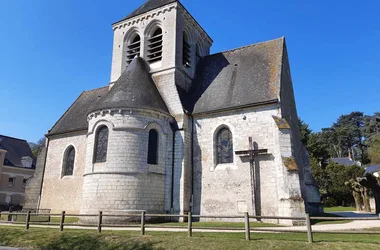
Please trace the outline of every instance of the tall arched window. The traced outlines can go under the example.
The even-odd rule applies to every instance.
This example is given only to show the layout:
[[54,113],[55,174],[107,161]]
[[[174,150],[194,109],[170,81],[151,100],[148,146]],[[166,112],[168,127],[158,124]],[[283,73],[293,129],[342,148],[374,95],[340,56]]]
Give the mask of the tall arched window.
[[155,129],[151,129],[149,132],[148,147],[148,153],[147,162],[148,164],[157,165],[158,163],[158,133]]
[[146,60],[150,63],[156,62],[162,60],[163,39],[163,37],[162,28],[157,28],[153,33],[148,40],[148,51],[147,56],[148,60]]
[[230,130],[226,127],[222,127],[217,133],[216,140],[216,149],[215,147],[216,153],[216,164],[233,163],[233,145],[232,134]]
[[191,67],[191,46],[190,46],[188,38],[185,32],[183,34],[183,66],[189,68]]
[[95,163],[106,162],[107,157],[108,139],[108,135],[109,133],[108,128],[107,126],[103,126],[99,128],[98,129],[95,138],[94,158],[94,161]]
[[74,166],[75,160],[75,150],[73,146],[70,146],[66,151],[64,157],[63,163],[62,176],[69,176],[73,175]]
[[131,61],[132,61],[134,57],[139,56],[140,56],[141,44],[141,39],[139,35],[137,33],[130,41],[127,47],[126,53],[127,53],[126,57],[127,65],[129,65]]

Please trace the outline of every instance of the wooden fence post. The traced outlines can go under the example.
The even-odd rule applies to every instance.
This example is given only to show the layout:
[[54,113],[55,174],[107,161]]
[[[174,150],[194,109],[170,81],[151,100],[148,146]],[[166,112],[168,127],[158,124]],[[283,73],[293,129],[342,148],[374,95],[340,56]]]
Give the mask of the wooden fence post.
[[60,231],[63,231],[64,227],[65,215],[65,211],[62,211],[60,223]]
[[98,224],[98,233],[101,233],[102,229],[102,211],[99,211]]
[[306,217],[306,223],[307,229],[308,241],[309,243],[313,243],[313,236],[311,222],[310,216],[307,212]]
[[29,230],[30,222],[31,212],[30,209],[27,213],[26,218],[26,230]]
[[188,237],[192,237],[192,215],[190,210],[188,213]]
[[250,227],[249,216],[248,212],[245,212],[245,239],[249,241],[250,241],[251,237],[250,239]]
[[145,235],[145,211],[142,211],[141,216],[141,235]]

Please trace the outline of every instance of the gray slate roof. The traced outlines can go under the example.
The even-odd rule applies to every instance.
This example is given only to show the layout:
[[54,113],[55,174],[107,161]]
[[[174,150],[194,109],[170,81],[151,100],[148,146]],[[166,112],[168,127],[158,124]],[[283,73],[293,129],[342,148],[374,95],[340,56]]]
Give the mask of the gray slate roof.
[[151,76],[144,60],[140,57],[135,57],[127,68],[122,74],[108,93],[98,101],[91,111],[114,108],[132,108],[152,110],[169,114],[169,112]]
[[343,158],[331,158],[332,161],[338,164],[345,166],[352,166],[356,164],[356,162],[351,159],[347,157]]
[[7,151],[4,161],[4,165],[18,167],[23,167],[21,160],[22,157],[28,156],[32,158],[33,158],[33,163],[32,167],[34,170],[35,166],[35,157],[34,157],[27,141],[20,139],[9,137],[2,135],[0,135],[0,149],[3,149]]
[[272,102],[276,102],[280,94],[280,85],[284,44],[284,37],[270,41],[256,44],[221,53],[211,55],[203,58],[198,65],[195,78],[192,85],[192,89],[188,91],[179,89],[180,96],[187,111],[194,113],[200,113],[228,109]]
[[380,172],[380,164],[376,164],[378,165],[373,165],[366,168],[365,173],[365,174],[369,173],[373,174],[372,173]]
[[177,2],[177,0],[148,0],[142,5],[120,21],[116,22],[117,23],[130,18],[147,12],[174,2]]
[[48,135],[58,134],[77,131],[84,130],[88,129],[87,115],[89,112],[101,97],[105,96],[109,89],[109,86],[104,87],[88,91],[84,91],[69,108],[57,122],[49,132]]

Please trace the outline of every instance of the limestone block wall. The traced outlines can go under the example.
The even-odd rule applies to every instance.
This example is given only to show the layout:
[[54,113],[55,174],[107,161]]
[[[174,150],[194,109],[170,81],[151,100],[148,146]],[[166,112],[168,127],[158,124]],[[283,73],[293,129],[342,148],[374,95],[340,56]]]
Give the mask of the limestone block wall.
[[281,150],[279,140],[278,129],[272,117],[281,114],[277,105],[273,105],[236,111],[198,116],[194,117],[195,130],[194,137],[194,173],[195,177],[194,184],[194,213],[201,214],[228,214],[232,215],[241,214],[247,211],[252,214],[254,210],[252,195],[249,158],[234,155],[234,163],[215,165],[214,146],[214,135],[220,126],[228,126],[232,132],[234,147],[234,151],[247,150],[249,146],[247,137],[251,136],[259,149],[268,149],[269,154],[259,156],[255,162],[259,187],[259,191],[256,198],[259,202],[259,208],[262,215],[293,215],[288,204],[284,205],[283,200],[291,196],[290,190],[297,190],[300,194],[300,186],[295,183],[299,175],[293,176],[287,172],[282,162]]
[[[163,213],[169,204],[170,193],[167,189],[171,187],[170,182],[166,177],[166,173],[171,173],[171,158],[167,149],[172,147],[172,142],[169,135],[171,131],[169,124],[171,117],[155,112],[132,110],[110,110],[89,115],[89,129],[87,137],[87,153],[83,189],[83,199],[81,213],[91,213],[99,211],[136,210],[145,210],[151,213]],[[103,163],[93,163],[94,143],[96,132],[100,126],[107,126],[109,130],[107,160]],[[159,134],[158,157],[158,165],[147,165],[148,143],[149,133],[150,129],[156,129]]]
[[[80,208],[82,193],[83,178],[86,154],[86,132],[71,134],[57,135],[49,138],[49,146],[46,160],[45,171],[40,204],[40,209],[51,209],[53,214],[64,210],[69,213],[78,213]],[[62,168],[66,149],[71,146],[75,147],[75,159],[73,175],[71,176],[62,176]]]
[[39,154],[37,158],[37,160],[35,172],[33,176],[27,183],[27,185],[25,191],[25,199],[24,208],[37,209],[39,204],[40,194],[42,186],[44,168],[45,166],[45,161],[47,154],[47,147],[44,147]]

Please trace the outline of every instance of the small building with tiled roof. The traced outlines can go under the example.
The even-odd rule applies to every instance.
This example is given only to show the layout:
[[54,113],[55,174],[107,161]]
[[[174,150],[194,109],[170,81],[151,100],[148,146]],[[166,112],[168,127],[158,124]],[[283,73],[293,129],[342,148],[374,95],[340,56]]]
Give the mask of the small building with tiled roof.
[[113,25],[114,39],[110,84],[105,87],[83,92],[47,134],[48,144],[42,167],[39,208],[78,213],[131,213],[143,211],[150,213],[185,213],[191,210],[194,214],[211,215],[240,215],[248,211],[252,215],[275,216],[296,216],[320,211],[320,200],[318,190],[312,178],[308,154],[300,141],[298,121],[285,38],[283,37],[215,54],[209,54],[213,40],[179,1],[169,0],[150,0]]
[[36,162],[28,143],[24,140],[3,135],[0,135],[0,208],[13,205],[22,205],[25,197],[25,188],[28,181],[34,174]]

